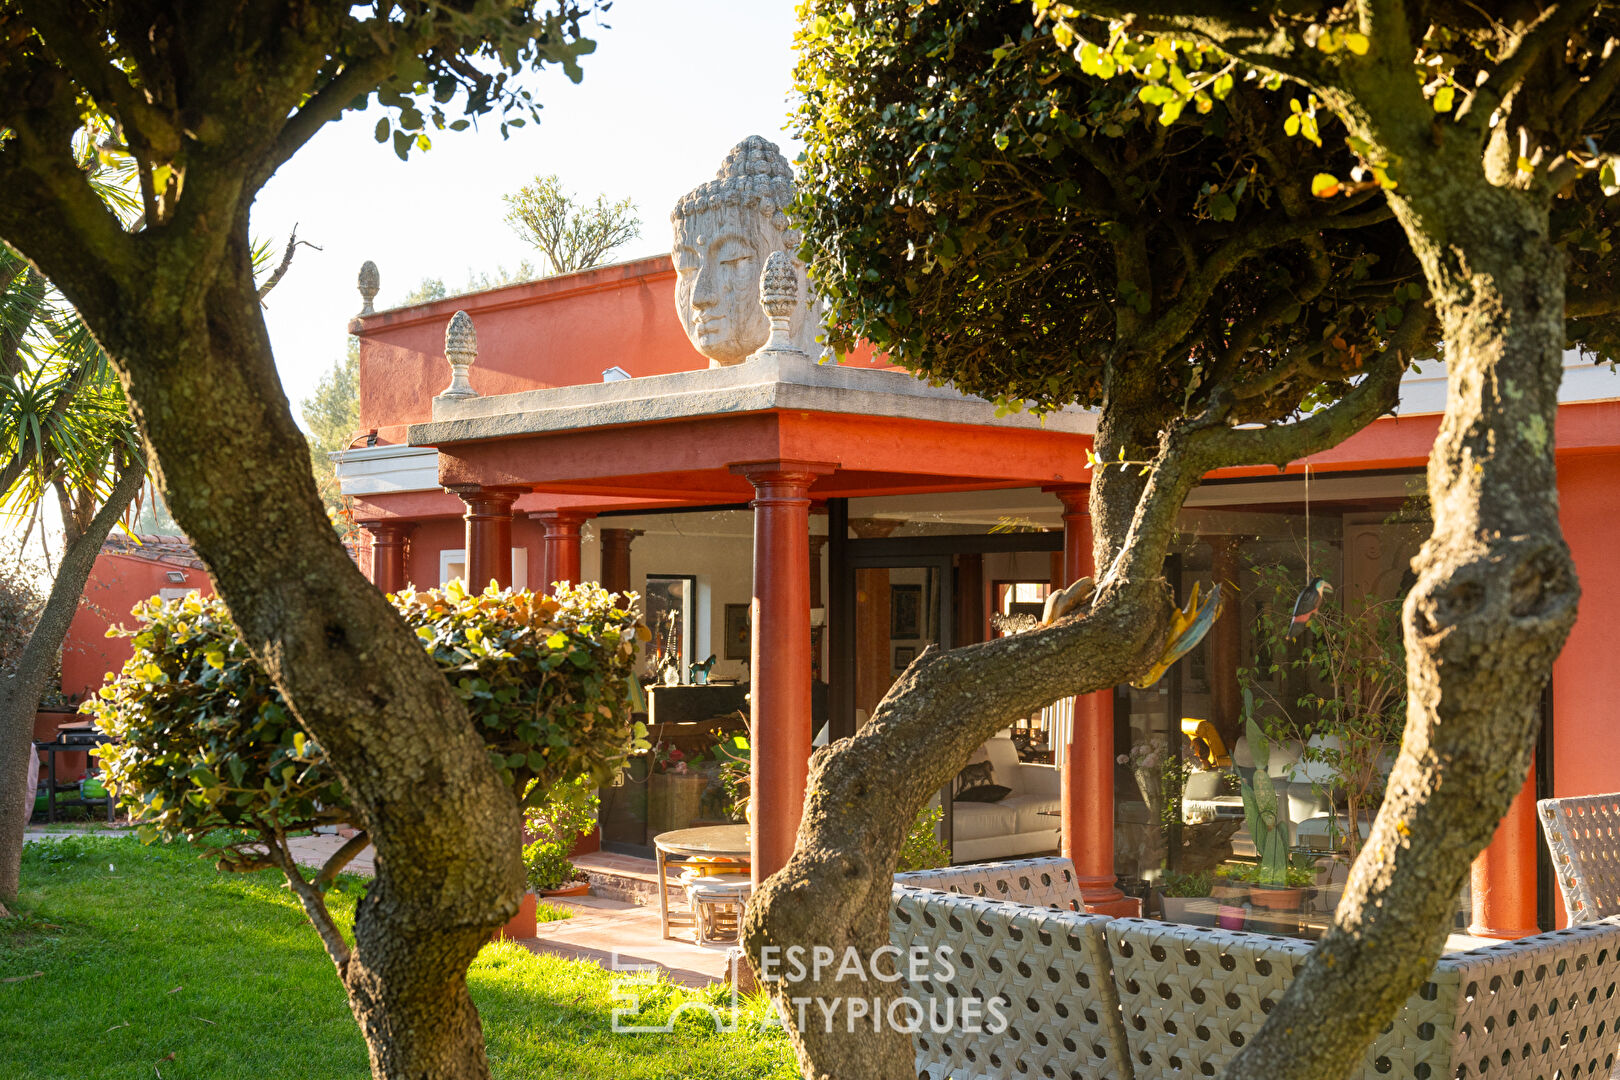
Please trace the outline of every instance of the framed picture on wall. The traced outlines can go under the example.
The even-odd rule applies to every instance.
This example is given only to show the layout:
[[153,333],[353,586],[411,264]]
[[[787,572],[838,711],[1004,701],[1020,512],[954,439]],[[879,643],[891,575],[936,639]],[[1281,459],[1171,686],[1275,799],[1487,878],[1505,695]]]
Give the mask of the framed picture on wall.
[[751,657],[750,604],[725,604],[724,609],[724,633],[725,639],[724,658],[729,661],[748,661]]
[[914,584],[890,585],[891,639],[913,639],[921,637],[922,615],[922,586]]
[[917,652],[916,646],[895,646],[894,651],[894,670],[897,674],[903,672],[915,659]]

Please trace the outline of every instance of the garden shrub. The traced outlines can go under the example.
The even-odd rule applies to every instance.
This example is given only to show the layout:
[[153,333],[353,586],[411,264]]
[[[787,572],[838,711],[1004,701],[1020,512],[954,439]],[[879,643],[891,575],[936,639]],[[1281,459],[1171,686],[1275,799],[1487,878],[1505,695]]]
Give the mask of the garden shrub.
[[[135,608],[138,628],[108,632],[133,638],[134,654],[85,707],[116,741],[99,751],[120,804],[141,821],[144,835],[198,840],[223,827],[268,837],[348,818],[347,800],[318,743],[306,733],[240,638],[222,601],[193,595],[174,601],[149,600]],[[390,599],[465,703],[503,779],[533,804],[561,783],[577,780],[589,788],[608,781],[643,740],[631,717],[630,696],[639,626],[629,601],[590,583],[567,588],[556,597],[491,589],[471,595],[455,582],[440,590],[402,592]],[[224,865],[244,865],[254,860],[241,836],[220,848]]]

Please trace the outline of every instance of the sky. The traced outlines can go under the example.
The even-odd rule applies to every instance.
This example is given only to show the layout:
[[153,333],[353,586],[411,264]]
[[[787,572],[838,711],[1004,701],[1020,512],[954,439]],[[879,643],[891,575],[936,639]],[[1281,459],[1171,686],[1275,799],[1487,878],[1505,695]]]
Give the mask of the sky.
[[362,304],[355,285],[359,266],[368,258],[379,266],[381,285],[376,307],[391,306],[426,277],[440,277],[455,292],[470,274],[540,259],[505,223],[502,198],[538,175],[557,173],[568,189],[593,201],[596,194],[633,198],[642,220],[642,236],[613,254],[616,261],[670,250],[669,212],[679,196],[715,174],[729,147],[755,133],[779,143],[791,161],[801,146],[786,133],[792,65],[793,0],[616,0],[589,32],[598,49],[580,62],[585,77],[575,86],[556,67],[526,77],[544,107],[539,125],[528,124],[503,141],[496,123],[458,133],[429,131],[434,146],[402,163],[372,132],[384,111],[376,107],[326,125],[262,190],[252,212],[252,233],[280,250],[291,228],[322,251],[301,246],[286,277],[267,298],[266,318],[278,368],[293,409],[346,348],[346,324]]

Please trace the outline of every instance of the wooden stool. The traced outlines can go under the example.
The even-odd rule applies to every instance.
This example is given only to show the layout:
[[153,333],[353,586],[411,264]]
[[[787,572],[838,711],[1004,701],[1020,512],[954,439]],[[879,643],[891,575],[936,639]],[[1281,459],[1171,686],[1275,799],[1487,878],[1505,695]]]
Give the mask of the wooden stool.
[[741,874],[719,874],[715,875],[692,875],[685,878],[688,902],[695,916],[697,943],[724,942],[736,942],[740,935],[740,921],[752,888],[750,876]]

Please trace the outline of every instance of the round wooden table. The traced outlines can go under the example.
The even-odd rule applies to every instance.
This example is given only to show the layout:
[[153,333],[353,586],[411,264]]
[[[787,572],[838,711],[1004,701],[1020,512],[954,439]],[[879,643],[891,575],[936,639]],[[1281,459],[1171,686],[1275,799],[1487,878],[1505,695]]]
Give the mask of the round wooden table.
[[[682,829],[659,834],[654,837],[659,893],[662,937],[669,939],[672,919],[669,909],[667,869],[672,865],[680,867],[697,858],[725,858],[742,860],[742,868],[746,871],[751,851],[748,824],[739,824]],[[696,925],[694,915],[677,915],[677,926]]]

